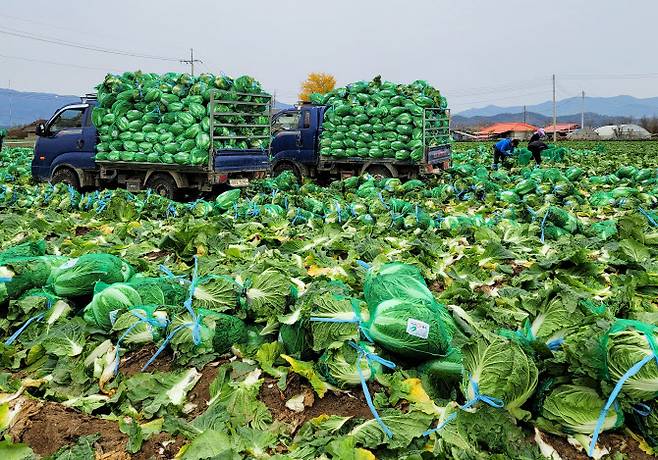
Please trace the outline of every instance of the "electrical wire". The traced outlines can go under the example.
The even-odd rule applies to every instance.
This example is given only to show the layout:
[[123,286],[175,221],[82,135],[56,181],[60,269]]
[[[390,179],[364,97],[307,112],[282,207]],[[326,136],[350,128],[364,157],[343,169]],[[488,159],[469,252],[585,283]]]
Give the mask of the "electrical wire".
[[67,63],[51,61],[38,59],[15,56],[0,54],[0,58],[10,59],[43,64],[75,68],[87,70],[110,72],[111,70],[105,68],[85,66],[76,64]]
[[128,51],[98,47],[59,39],[45,36],[39,36],[23,31],[2,26],[0,29],[0,34],[41,42],[91,51],[124,56],[172,62],[180,62],[180,59],[139,53]]
[[645,73],[643,74],[576,74],[572,74],[560,75],[560,79],[575,80],[620,80],[649,79],[653,79],[658,78],[658,73]]

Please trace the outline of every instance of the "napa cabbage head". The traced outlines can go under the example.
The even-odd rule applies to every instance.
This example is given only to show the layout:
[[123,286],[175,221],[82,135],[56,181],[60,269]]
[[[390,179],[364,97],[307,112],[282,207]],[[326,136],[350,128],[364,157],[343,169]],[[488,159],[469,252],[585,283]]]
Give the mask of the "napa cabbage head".
[[645,323],[634,321],[624,321],[620,320],[613,325],[607,336],[605,345],[607,361],[607,370],[609,377],[616,384],[627,371],[641,361],[647,361],[637,373],[626,380],[622,387],[622,392],[630,399],[636,401],[647,401],[652,400],[658,396],[658,365],[650,341],[658,342],[658,328]]
[[[328,349],[320,358],[317,365],[319,372],[327,382],[337,387],[342,388],[359,385],[361,380],[357,363],[365,380],[368,381],[381,371],[381,365],[375,361],[369,360],[364,356],[359,356],[359,352],[352,346],[345,342],[342,347],[338,348]],[[375,349],[372,345],[361,344],[363,350],[369,353],[374,353]]]
[[[537,422],[538,427],[543,430],[555,434],[578,434],[591,435],[596,427],[600,413],[606,402],[595,389],[583,385],[565,384],[554,388],[547,396],[542,405],[540,416]],[[613,406],[609,411],[602,426],[601,431],[610,430],[620,426],[623,422],[623,413]]]
[[381,347],[397,355],[414,359],[422,359],[443,357],[449,349],[455,327],[451,316],[443,306],[435,302],[428,302],[398,299],[390,299],[382,302],[370,311],[370,317],[364,328],[369,337]]
[[462,392],[467,400],[473,400],[476,395],[471,379],[478,384],[480,394],[496,398],[502,400],[506,409],[516,418],[525,419],[529,417],[529,413],[521,409],[523,405],[532,395],[536,388],[538,380],[538,369],[533,361],[518,344],[502,338],[497,338],[490,342],[482,340],[468,344],[462,349],[464,372],[464,377],[462,381]]
[[142,300],[139,294],[134,288],[127,284],[121,283],[117,283],[110,285],[99,283],[92,301],[85,307],[83,316],[86,322],[107,331],[111,329],[114,321],[118,315],[132,307],[138,306],[142,304]]

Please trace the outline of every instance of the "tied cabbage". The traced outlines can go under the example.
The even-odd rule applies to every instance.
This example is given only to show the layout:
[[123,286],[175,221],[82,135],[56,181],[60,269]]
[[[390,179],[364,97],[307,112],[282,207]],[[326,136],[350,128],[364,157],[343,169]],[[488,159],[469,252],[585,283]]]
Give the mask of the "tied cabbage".
[[212,275],[202,278],[195,286],[193,294],[193,305],[219,312],[234,309],[238,304],[238,285],[234,280],[227,276]]
[[117,283],[110,285],[102,283],[98,283],[92,301],[84,309],[84,318],[87,323],[94,325],[106,331],[112,328],[112,324],[118,315],[132,307],[141,305],[142,301],[141,297],[137,291],[129,285],[124,283]]
[[[612,327],[607,339],[606,349],[607,353],[607,370],[610,378],[616,383],[633,366],[650,356],[654,356],[654,350],[650,344],[651,339],[655,344],[658,339],[658,330],[650,325],[634,321],[624,321],[620,320]],[[626,380],[622,388],[622,392],[634,401],[648,401],[654,399],[658,394],[658,365],[655,359],[651,359],[634,375]]]
[[450,346],[454,329],[454,324],[449,314],[443,306],[435,302],[430,303],[398,299],[390,299],[382,302],[371,310],[369,321],[365,324],[365,329],[369,337],[384,349],[401,356],[416,359],[424,359],[441,357],[446,354]]
[[167,312],[156,310],[154,306],[148,307],[129,308],[128,311],[119,314],[111,329],[119,334],[122,339],[122,344],[143,344],[156,342],[162,338],[168,322],[168,317]]
[[[541,410],[541,416],[537,421],[539,429],[555,434],[578,434],[591,435],[594,431],[600,414],[606,402],[593,388],[573,384],[559,385],[550,392],[544,401]],[[620,426],[624,422],[623,413],[613,406],[608,413],[602,426],[601,431],[611,430]]]
[[264,321],[275,318],[279,315],[285,313],[286,306],[288,297],[290,293],[290,283],[287,277],[279,271],[272,268],[268,268],[262,272],[251,277],[246,292],[246,298],[249,309],[249,314],[258,321]]
[[410,265],[398,263],[393,263],[384,265],[377,270],[370,270],[364,283],[364,292],[365,300],[371,308],[386,300],[397,298],[406,300],[424,302],[430,303],[434,302],[434,298],[427,286],[418,268]]
[[121,259],[109,254],[88,254],[64,263],[52,271],[49,282],[56,294],[65,297],[74,297],[92,293],[97,282],[103,282],[109,284],[119,282],[124,282],[130,279],[134,273],[133,268]]
[[[325,380],[332,385],[342,388],[359,385],[361,381],[357,367],[357,360],[363,376],[366,381],[370,380],[381,372],[381,364],[368,359],[364,356],[360,357],[358,351],[347,343],[344,343],[341,347],[327,350],[320,358],[317,365],[318,371]],[[360,344],[367,353],[374,353],[375,349],[370,345]]]
[[519,419],[526,419],[530,414],[520,408],[534,392],[538,382],[538,370],[535,364],[517,343],[500,338],[487,343],[483,340],[469,344],[462,349],[465,375],[462,381],[462,391],[466,400],[472,400],[476,397],[471,379],[478,384],[480,393],[492,397],[502,400],[506,409],[515,417]]

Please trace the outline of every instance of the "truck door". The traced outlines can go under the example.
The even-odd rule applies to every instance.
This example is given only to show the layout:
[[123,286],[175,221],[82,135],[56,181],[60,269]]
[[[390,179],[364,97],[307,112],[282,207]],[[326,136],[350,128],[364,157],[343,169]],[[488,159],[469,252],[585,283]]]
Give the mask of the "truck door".
[[315,164],[316,157],[315,152],[315,137],[316,129],[312,120],[313,111],[309,108],[302,108],[300,109],[281,113],[275,120],[273,128],[274,130],[274,138],[272,144],[272,153],[276,161],[287,160],[291,160],[303,164]]
[[49,180],[54,167],[58,164],[71,162],[74,167],[82,169],[93,169],[95,165],[93,159],[95,149],[97,133],[96,129],[91,122],[91,107],[85,103],[66,107],[57,112],[46,124],[35,146],[35,153],[32,165],[32,171],[34,176],[43,180]]

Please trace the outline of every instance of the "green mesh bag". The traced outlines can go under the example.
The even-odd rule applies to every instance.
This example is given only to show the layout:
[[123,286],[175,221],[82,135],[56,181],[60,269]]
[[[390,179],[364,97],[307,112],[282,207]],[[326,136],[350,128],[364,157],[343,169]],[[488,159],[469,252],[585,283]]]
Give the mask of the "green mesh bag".
[[56,294],[66,297],[75,297],[93,293],[96,282],[103,282],[108,284],[127,281],[133,276],[134,270],[130,265],[118,257],[108,254],[87,254],[75,259],[71,259],[53,270],[48,281]]

